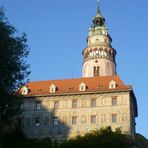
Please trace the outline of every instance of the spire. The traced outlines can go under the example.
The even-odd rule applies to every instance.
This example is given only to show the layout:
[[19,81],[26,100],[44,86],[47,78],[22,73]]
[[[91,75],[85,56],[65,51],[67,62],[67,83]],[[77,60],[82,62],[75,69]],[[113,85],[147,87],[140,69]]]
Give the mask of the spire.
[[98,2],[98,7],[97,14],[100,14],[101,13],[100,8],[100,0],[96,1]]

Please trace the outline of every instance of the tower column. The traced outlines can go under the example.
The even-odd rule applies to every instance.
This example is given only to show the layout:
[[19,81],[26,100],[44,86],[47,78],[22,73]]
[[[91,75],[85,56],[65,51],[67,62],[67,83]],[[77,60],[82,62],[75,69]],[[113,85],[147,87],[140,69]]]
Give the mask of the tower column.
[[[84,58],[82,72],[82,77],[86,77],[103,76],[111,76],[116,74],[116,63],[115,61],[116,51],[111,45],[112,39],[109,34],[108,31],[107,27],[105,23],[105,18],[101,16],[100,7],[100,5],[98,5],[97,15],[93,18],[91,27],[90,27],[87,40],[87,46],[83,51],[83,56]],[[98,4],[100,4],[100,1],[98,1]]]

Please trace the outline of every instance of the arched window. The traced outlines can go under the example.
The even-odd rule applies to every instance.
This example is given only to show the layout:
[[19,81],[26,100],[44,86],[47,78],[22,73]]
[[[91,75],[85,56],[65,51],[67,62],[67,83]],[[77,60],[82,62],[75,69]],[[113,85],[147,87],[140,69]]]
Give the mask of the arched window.
[[94,66],[94,76],[100,76],[100,67],[98,66]]

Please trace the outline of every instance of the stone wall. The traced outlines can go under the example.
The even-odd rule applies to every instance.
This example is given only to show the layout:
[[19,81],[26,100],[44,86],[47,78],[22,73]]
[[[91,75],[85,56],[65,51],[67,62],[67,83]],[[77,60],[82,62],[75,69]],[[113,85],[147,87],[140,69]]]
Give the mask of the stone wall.
[[48,136],[54,139],[64,139],[76,136],[77,135],[83,135],[91,130],[98,129],[102,127],[111,126],[114,131],[117,128],[121,128],[122,132],[129,134],[132,134],[131,127],[132,123],[131,117],[131,113],[130,109],[132,109],[130,106],[130,92],[118,92],[114,93],[92,94],[87,94],[79,95],[77,94],[61,96],[46,96],[27,98],[24,101],[23,123],[22,121],[24,133],[31,138],[37,138],[35,137],[41,138],[48,137]]

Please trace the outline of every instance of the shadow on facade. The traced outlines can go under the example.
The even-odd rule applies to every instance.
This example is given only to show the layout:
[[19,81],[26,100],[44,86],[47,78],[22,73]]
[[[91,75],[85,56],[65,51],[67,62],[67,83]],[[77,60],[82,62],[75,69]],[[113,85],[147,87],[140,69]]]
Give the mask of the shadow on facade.
[[70,129],[70,127],[65,123],[67,122],[66,117],[61,115],[60,110],[53,108],[55,109],[48,109],[48,107],[45,107],[42,102],[35,98],[26,98],[24,102],[23,109],[24,111],[22,117],[22,126],[24,134],[29,138],[37,138],[41,139],[49,137],[52,141],[62,141],[67,139]]

